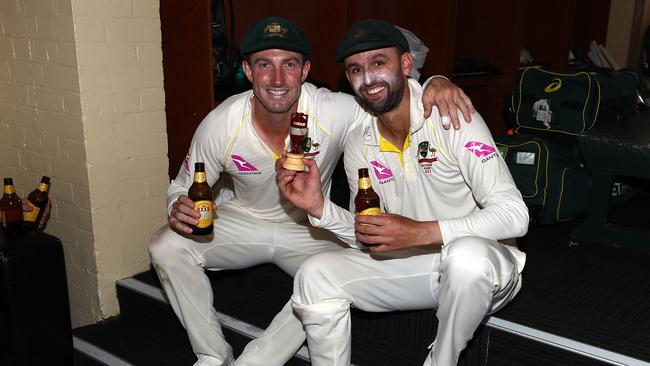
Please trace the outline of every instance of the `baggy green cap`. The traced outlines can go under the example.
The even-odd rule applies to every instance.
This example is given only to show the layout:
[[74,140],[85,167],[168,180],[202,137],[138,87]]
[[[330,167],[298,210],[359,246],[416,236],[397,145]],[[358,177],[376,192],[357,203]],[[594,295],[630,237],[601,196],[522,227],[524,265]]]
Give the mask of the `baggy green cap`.
[[341,62],[348,56],[358,53],[371,50],[389,47],[396,47],[402,52],[410,52],[408,42],[400,30],[396,28],[393,24],[383,21],[372,19],[366,19],[352,25],[345,33],[339,43],[336,49],[336,58],[337,62]]
[[269,17],[253,25],[244,35],[241,44],[241,52],[243,57],[259,51],[270,49],[281,49],[300,53],[306,58],[310,57],[311,51],[308,39],[299,27],[295,24],[285,19],[278,17]]

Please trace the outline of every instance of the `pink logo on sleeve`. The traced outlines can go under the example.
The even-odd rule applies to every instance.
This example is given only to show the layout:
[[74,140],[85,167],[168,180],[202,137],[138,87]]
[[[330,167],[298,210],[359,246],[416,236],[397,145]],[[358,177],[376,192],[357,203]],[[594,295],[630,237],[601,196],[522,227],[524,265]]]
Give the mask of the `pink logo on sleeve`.
[[465,149],[466,148],[476,156],[480,158],[487,156],[495,152],[495,148],[489,145],[476,141],[471,141],[464,145]]
[[257,169],[243,158],[237,155],[231,155],[231,158],[240,172],[253,172],[257,171]]
[[376,178],[380,181],[393,177],[393,174],[391,170],[380,163],[376,161],[371,161],[370,164],[372,167],[375,173]]
[[183,166],[185,170],[185,173],[189,175],[190,170],[189,163],[190,156],[189,151],[185,158],[183,162]]

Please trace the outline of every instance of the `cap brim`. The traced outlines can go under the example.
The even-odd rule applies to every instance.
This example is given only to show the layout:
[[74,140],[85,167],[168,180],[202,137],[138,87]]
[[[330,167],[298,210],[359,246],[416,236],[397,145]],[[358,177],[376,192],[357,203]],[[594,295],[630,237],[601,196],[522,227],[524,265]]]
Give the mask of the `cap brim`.
[[383,40],[381,41],[375,41],[365,42],[361,44],[358,44],[348,48],[343,52],[339,55],[336,61],[341,62],[346,58],[351,55],[362,52],[378,49],[391,47],[395,47],[399,49],[399,46],[392,42],[388,42]]
[[271,49],[280,49],[299,53],[307,57],[311,54],[305,50],[298,47],[293,47],[290,45],[283,43],[279,44],[275,41],[270,41],[266,42],[261,42],[250,48],[243,55],[249,55],[261,51]]

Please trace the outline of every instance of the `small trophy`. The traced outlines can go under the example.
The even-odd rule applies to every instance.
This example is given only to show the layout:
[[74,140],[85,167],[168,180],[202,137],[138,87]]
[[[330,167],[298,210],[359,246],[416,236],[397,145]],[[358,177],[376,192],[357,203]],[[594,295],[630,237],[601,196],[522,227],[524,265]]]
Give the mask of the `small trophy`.
[[304,171],[305,167],[303,161],[304,155],[302,152],[302,144],[308,132],[307,121],[308,116],[303,113],[294,113],[291,115],[290,128],[291,151],[287,152],[287,157],[283,166],[285,169],[299,171]]

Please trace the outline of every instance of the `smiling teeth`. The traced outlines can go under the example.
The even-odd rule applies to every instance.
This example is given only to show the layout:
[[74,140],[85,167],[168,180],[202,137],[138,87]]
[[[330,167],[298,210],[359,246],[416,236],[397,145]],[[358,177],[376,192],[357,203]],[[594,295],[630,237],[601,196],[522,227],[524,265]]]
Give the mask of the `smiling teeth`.
[[269,94],[271,94],[277,96],[281,96],[286,94],[288,92],[285,90],[268,90]]
[[384,90],[384,87],[376,87],[367,90],[368,94],[376,94]]

